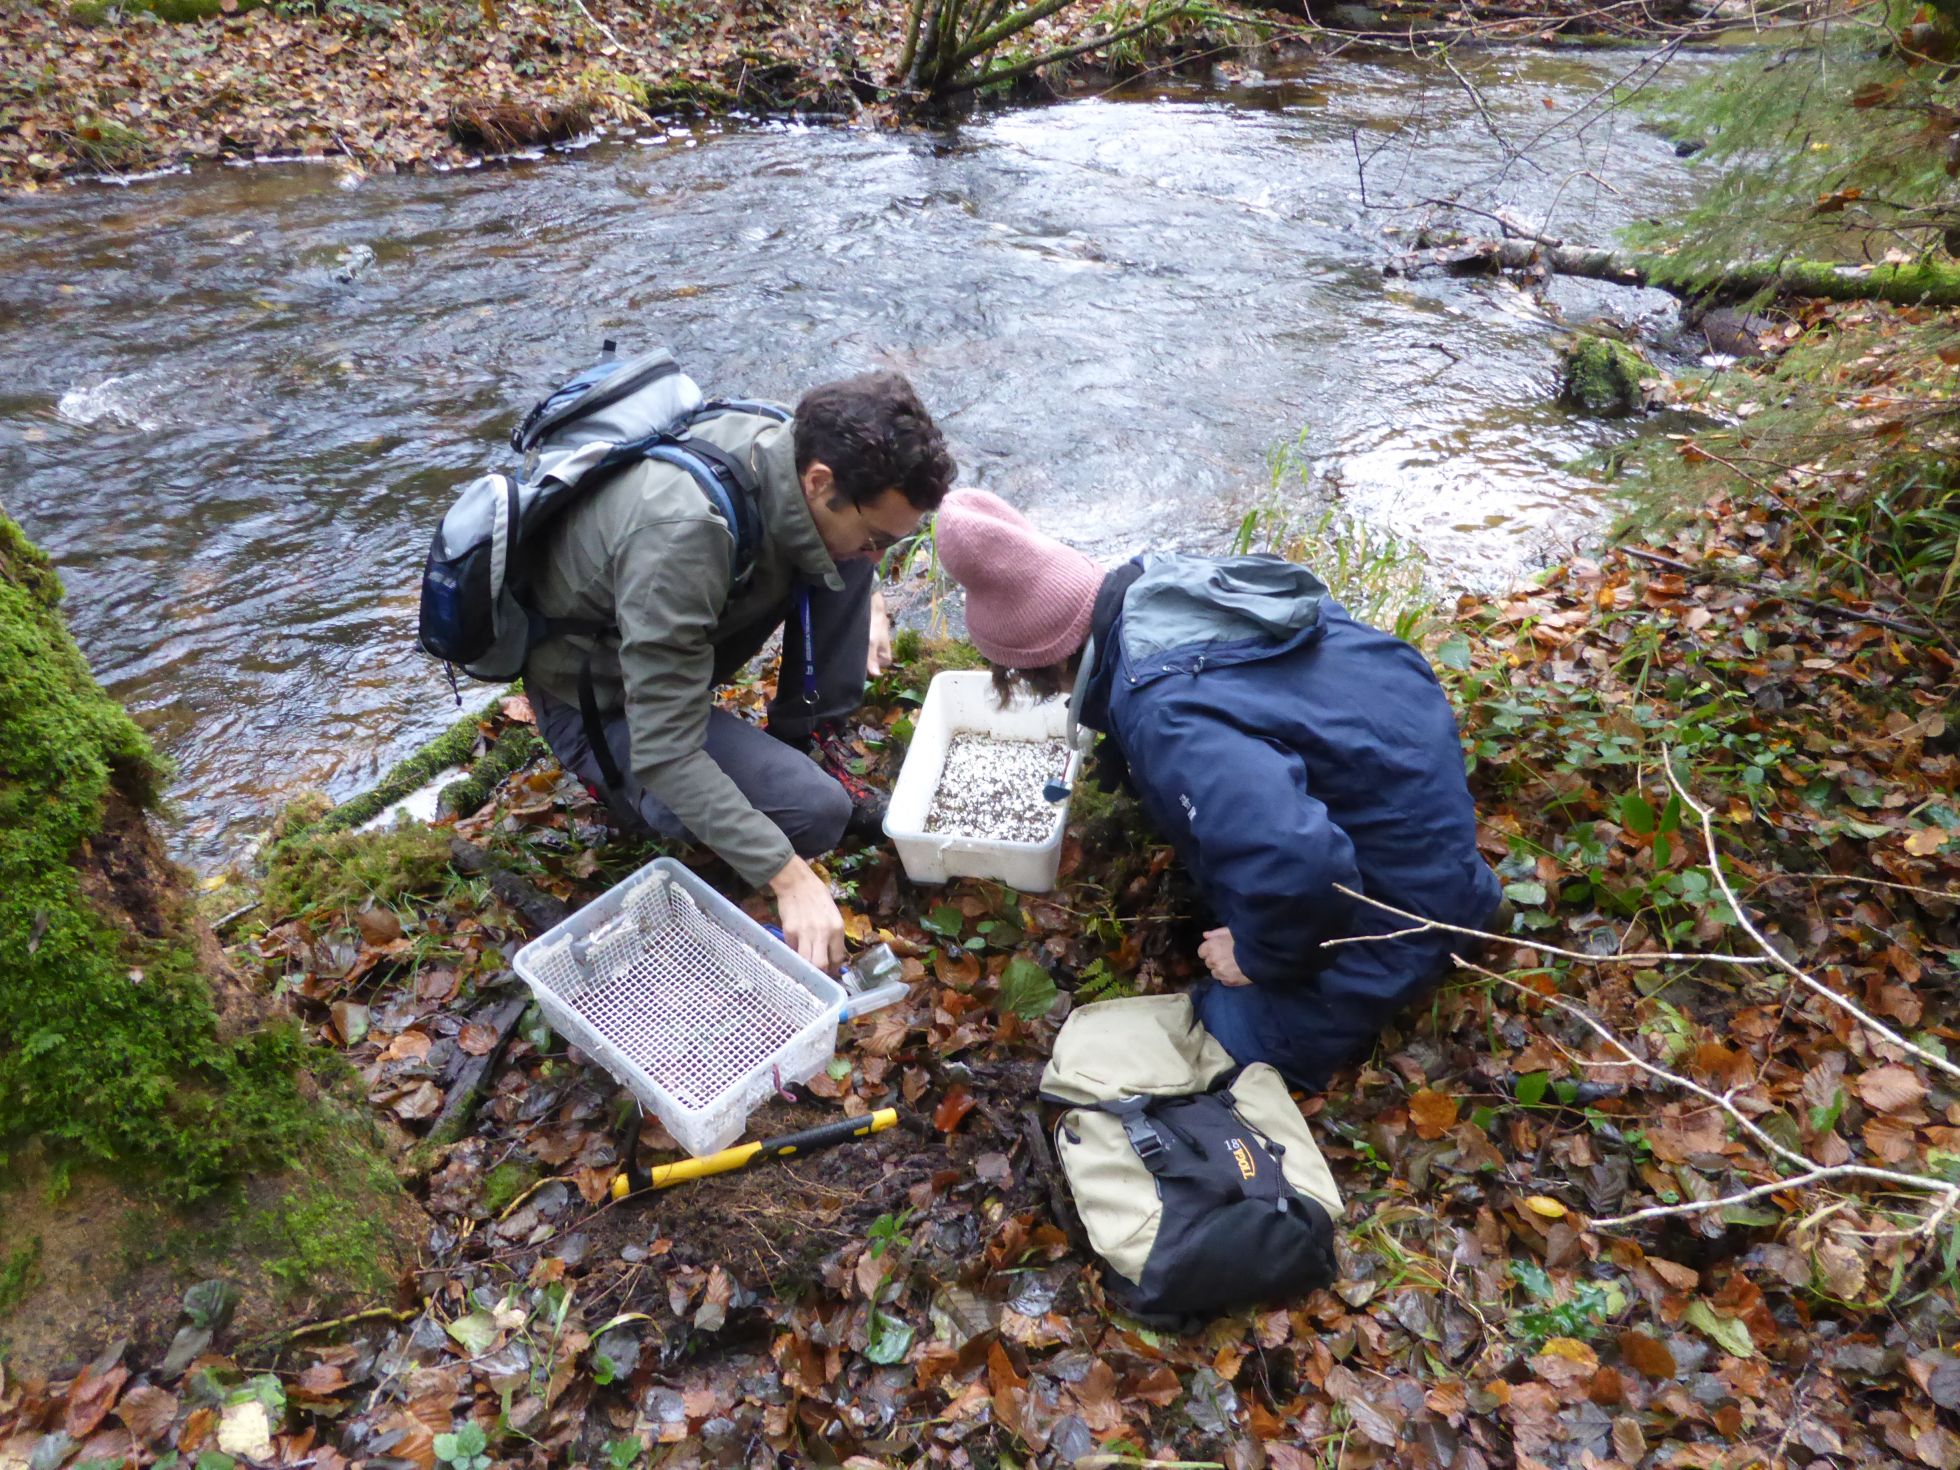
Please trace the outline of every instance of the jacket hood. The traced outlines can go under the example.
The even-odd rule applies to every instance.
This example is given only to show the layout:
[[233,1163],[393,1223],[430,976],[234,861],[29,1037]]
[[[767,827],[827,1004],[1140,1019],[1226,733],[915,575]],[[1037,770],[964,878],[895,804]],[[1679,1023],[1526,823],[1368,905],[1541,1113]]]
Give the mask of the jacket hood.
[[1141,683],[1169,674],[1264,659],[1289,650],[1319,632],[1329,596],[1326,586],[1306,567],[1269,554],[1224,558],[1149,553],[1135,559],[1107,577],[1092,620],[1096,664],[1082,682],[1077,719],[1091,728],[1106,731],[1110,691],[1119,663],[1130,682]]
[[1143,572],[1124,597],[1121,638],[1125,656],[1138,669],[1160,658],[1189,650],[1247,643],[1285,644],[1319,623],[1326,586],[1305,567],[1274,556],[1257,555],[1222,559],[1175,554],[1149,558]]

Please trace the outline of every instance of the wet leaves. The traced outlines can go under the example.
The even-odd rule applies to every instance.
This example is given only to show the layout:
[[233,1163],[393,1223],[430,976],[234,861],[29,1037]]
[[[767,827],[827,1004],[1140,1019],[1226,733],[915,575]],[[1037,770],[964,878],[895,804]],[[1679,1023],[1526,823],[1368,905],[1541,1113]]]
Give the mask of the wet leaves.
[[[1949,1465],[1959,1384],[1951,1287],[1918,1277],[1896,1200],[1847,1191],[1825,1212],[1781,1194],[1636,1233],[1596,1231],[1590,1219],[1669,1200],[1718,1199],[1768,1178],[1764,1153],[1705,1100],[1660,1088],[1541,1003],[1547,994],[1582,996],[1639,1052],[1727,1093],[1779,1143],[1814,1157],[1921,1166],[1960,1145],[1953,1091],[1772,976],[1659,964],[1582,967],[1550,957],[1546,943],[1591,954],[1725,945],[1734,929],[1644,752],[1711,724],[1702,703],[1664,703],[1665,689],[1740,679],[1747,709],[1704,730],[1697,771],[1731,769],[1734,785],[1711,791],[1751,911],[1843,992],[1946,1045],[1956,905],[1936,897],[1960,863],[1909,849],[1959,772],[1946,726],[1890,726],[1853,701],[1875,689],[1915,708],[1945,689],[1923,655],[1737,586],[1645,578],[1634,562],[1572,563],[1531,592],[1462,610],[1465,725],[1484,813],[1483,848],[1520,907],[1518,930],[1489,951],[1534,997],[1455,982],[1395,1024],[1374,1060],[1303,1104],[1348,1200],[1335,1288],[1177,1335],[1131,1323],[1056,1219],[1030,1104],[1057,1012],[1098,993],[1157,992],[1193,979],[1192,919],[1162,850],[1112,815],[1078,829],[1072,886],[1036,899],[972,883],[913,893],[877,851],[835,859],[859,940],[886,939],[904,959],[909,999],[843,1030],[838,1063],[756,1125],[773,1132],[892,1104],[926,1115],[858,1145],[614,1203],[607,1188],[628,1148],[645,1164],[672,1158],[672,1141],[533,1015],[500,1048],[494,1016],[522,930],[509,913],[452,896],[330,926],[293,922],[258,938],[249,958],[286,983],[314,1034],[343,1047],[377,1105],[424,1132],[477,1068],[483,1092],[466,1131],[440,1144],[416,1186],[432,1230],[405,1322],[367,1321],[279,1353],[287,1406],[264,1411],[275,1454],[332,1470],[353,1459],[437,1466],[437,1437],[481,1424],[499,1462],[604,1464],[614,1440],[685,1463],[1061,1463],[1098,1454],[1276,1466],[1708,1467],[1785,1442],[1839,1465]],[[587,899],[646,856],[611,843],[585,795],[541,768],[515,780],[462,830],[511,852],[557,897]],[[129,1376],[97,1435],[120,1424],[151,1454],[217,1452],[220,1402],[192,1384],[247,1381],[222,1335],[198,1327],[185,1353]],[[40,1434],[64,1433],[76,1382],[0,1403]],[[1765,711],[1754,692],[1784,686],[1829,719]],[[1830,877],[1856,869],[1921,892]],[[1741,512],[1724,534],[1762,550]]]
[[952,1133],[978,1103],[964,1084],[955,1084],[942,1096],[933,1113],[933,1126],[943,1133]]

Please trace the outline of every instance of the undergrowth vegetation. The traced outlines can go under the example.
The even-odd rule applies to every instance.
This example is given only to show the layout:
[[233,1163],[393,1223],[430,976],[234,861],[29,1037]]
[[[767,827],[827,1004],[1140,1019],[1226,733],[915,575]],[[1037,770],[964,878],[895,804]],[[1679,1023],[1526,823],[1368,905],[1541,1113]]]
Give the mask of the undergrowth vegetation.
[[1229,546],[1235,556],[1256,552],[1277,555],[1309,566],[1334,596],[1354,617],[1420,645],[1433,631],[1434,591],[1426,581],[1423,557],[1416,546],[1335,504],[1308,512],[1313,496],[1312,461],[1305,432],[1294,440],[1277,445],[1268,455],[1269,485],[1262,500],[1243,514]]
[[[1762,560],[1813,597],[1869,600],[1938,628],[1950,649],[1960,614],[1960,404],[1954,393],[1960,334],[1953,314],[1917,306],[1810,302],[1783,309],[1767,367],[1715,373],[1698,405],[1723,421],[1705,431],[1650,443],[1632,480],[1639,516],[1650,524],[1716,494],[1735,492],[1752,502]],[[1960,113],[1952,106],[1952,62],[1960,52],[1960,8],[1866,0],[1805,27],[1802,43],[1715,70],[1660,95],[1653,107],[1670,130],[1708,142],[1693,164],[1714,175],[1702,196],[1682,214],[1632,231],[1635,244],[1672,251],[1674,277],[1714,289],[1738,259],[1893,264],[1948,271],[1960,234]]]

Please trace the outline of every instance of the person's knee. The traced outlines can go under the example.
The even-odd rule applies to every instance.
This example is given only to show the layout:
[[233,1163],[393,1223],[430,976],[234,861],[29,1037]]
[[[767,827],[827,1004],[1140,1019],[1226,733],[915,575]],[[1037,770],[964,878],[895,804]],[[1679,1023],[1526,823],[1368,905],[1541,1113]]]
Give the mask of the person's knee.
[[841,841],[852,813],[851,799],[842,786],[812,764],[812,779],[798,783],[798,789],[780,810],[771,814],[789,839],[796,854],[806,858],[815,857],[834,849]]
[[1310,1014],[1314,1006],[1307,997],[1278,996],[1257,986],[1226,986],[1214,981],[1192,996],[1198,1019],[1240,1066],[1263,1062],[1277,1069],[1290,1085],[1312,1091],[1323,1089],[1330,1072],[1342,1062],[1337,1053],[1341,1042],[1320,1019]]
[[1227,986],[1213,980],[1192,993],[1194,1012],[1208,1032],[1242,1065],[1269,1059],[1270,1028],[1263,1015],[1263,998],[1251,986]]

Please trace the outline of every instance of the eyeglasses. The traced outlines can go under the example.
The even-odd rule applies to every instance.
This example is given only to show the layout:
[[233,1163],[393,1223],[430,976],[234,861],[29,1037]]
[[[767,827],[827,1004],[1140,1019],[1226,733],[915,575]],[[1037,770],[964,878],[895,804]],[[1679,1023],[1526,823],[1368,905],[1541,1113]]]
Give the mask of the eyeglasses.
[[871,522],[860,504],[853,507],[866,538],[866,548],[874,555],[881,555],[912,533],[893,534],[878,527]]

